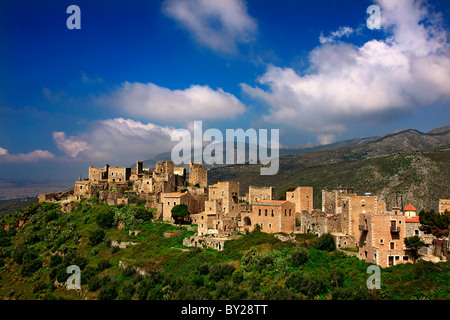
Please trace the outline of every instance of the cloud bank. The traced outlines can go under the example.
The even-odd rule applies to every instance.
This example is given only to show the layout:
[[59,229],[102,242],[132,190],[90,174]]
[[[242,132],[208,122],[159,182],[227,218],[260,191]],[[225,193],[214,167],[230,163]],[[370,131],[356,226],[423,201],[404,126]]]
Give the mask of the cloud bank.
[[44,160],[51,160],[55,159],[55,155],[48,151],[44,150],[35,150],[29,153],[25,153],[9,154],[8,150],[0,147],[0,163],[30,163],[39,161]]
[[241,114],[245,111],[245,107],[235,96],[220,89],[214,90],[207,86],[193,85],[186,89],[182,90],[173,90],[158,86],[152,83],[136,83],[124,82],[118,89],[109,96],[97,99],[100,104],[111,106],[126,115],[154,121],[156,120],[163,121],[170,123],[185,123],[194,120],[221,119],[229,119]]
[[53,132],[53,139],[59,150],[63,152],[67,158],[72,159],[91,161],[104,161],[111,162],[111,165],[120,164],[128,165],[138,159],[145,160],[162,152],[170,150],[172,143],[170,137],[171,133],[176,129],[173,128],[160,126],[150,123],[145,124],[135,120],[120,118],[116,118],[94,122],[91,126],[91,129],[87,131],[74,136],[67,137],[64,132]]
[[237,50],[237,44],[249,42],[253,39],[257,29],[257,25],[254,19],[248,15],[245,3],[241,0],[228,0],[224,1],[210,0],[165,0],[162,5],[164,13],[178,22],[186,29],[187,29],[195,40],[201,44],[215,51],[226,52],[233,52]]
[[254,87],[241,83],[242,90],[251,97],[262,100],[270,106],[269,114],[264,117],[265,121],[296,127],[316,134],[320,143],[332,143],[336,138],[335,133],[346,130],[348,124],[357,123],[363,125],[376,121],[387,121],[393,112],[428,106],[441,101],[448,101],[450,97],[450,53],[447,35],[439,15],[432,12],[429,6],[422,1],[404,0],[393,1],[381,0],[376,3],[381,7],[382,27],[387,36],[385,40],[371,40],[359,46],[336,40],[352,33],[352,29],[341,28],[327,38],[321,36],[322,44],[311,52],[309,56],[310,69],[304,74],[298,74],[291,68],[269,66],[264,74],[257,79],[261,87]]

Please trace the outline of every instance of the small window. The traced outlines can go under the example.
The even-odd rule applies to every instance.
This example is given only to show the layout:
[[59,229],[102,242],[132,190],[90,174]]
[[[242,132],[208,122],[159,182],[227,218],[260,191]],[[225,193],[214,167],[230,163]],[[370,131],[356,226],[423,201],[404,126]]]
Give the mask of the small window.
[[403,261],[409,261],[409,257],[407,256],[403,256]]
[[271,210],[271,216],[274,217],[274,212],[275,211]]
[[170,205],[170,202],[168,202],[167,205]]
[[261,209],[258,209],[258,215],[261,216]]
[[267,209],[265,209],[265,216],[267,216]]
[[291,209],[289,209],[289,216],[291,216]]
[[380,243],[383,244],[384,243],[384,239],[380,239]]
[[173,203],[174,207],[176,204],[175,200]]
[[268,225],[269,228],[272,228],[272,224],[270,222]]

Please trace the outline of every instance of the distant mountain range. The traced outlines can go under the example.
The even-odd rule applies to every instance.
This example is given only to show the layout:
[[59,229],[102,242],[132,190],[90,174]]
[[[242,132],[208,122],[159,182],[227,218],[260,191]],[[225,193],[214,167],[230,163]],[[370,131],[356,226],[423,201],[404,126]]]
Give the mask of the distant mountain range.
[[432,208],[437,209],[438,198],[450,197],[449,179],[450,155],[450,125],[424,133],[412,129],[400,130],[376,137],[355,139],[339,142],[333,144],[302,149],[290,150],[291,154],[280,157],[280,168],[278,174],[271,176],[260,176],[260,165],[235,165],[218,168],[210,168],[208,175],[209,184],[219,180],[239,181],[242,195],[247,191],[249,185],[260,186],[275,186],[278,197],[282,197],[287,188],[304,185],[315,187],[314,202],[316,208],[320,208],[321,200],[320,189],[330,189],[337,186],[353,186],[358,193],[371,192],[387,202],[389,207],[396,204],[395,193],[402,195],[405,202],[410,202],[418,208]]
[[[377,156],[397,152],[417,151],[427,150],[444,146],[450,144],[450,125],[449,125],[423,133],[414,129],[403,129],[388,133],[380,136],[364,138],[356,138],[325,145],[315,145],[309,144],[292,147],[283,147],[279,149],[280,157],[290,156],[322,151],[346,148],[351,147],[357,147],[353,150],[361,157],[365,151],[369,156]],[[166,161],[171,159],[171,152],[169,151],[160,154],[153,158],[144,161],[144,167],[149,168],[154,168],[157,162]],[[226,166],[227,165],[208,165],[204,162],[205,166],[210,168]],[[249,143],[246,143],[246,152],[250,149]],[[225,149],[222,156],[225,160]],[[245,158],[248,162],[248,151]],[[190,153],[194,154],[193,148]]]
[[[333,165],[370,159],[395,154],[430,150],[444,148],[450,145],[450,125],[432,130],[425,133],[412,129],[405,129],[399,130],[375,137],[351,139],[326,145],[303,145],[295,147],[286,147],[280,148],[280,169],[277,175],[271,176],[260,176],[260,165],[217,165],[211,166],[205,165],[209,170],[209,183],[218,180],[234,180],[241,182],[241,192],[244,194],[249,184],[258,185],[274,185],[280,197],[287,187],[298,185],[300,182],[307,185],[313,185],[313,183],[301,178],[307,168],[322,168],[324,172]],[[74,181],[62,181],[58,183],[0,179],[0,200],[30,197],[43,193],[66,190],[73,186]],[[154,168],[157,162],[171,160],[171,152],[164,152],[153,158],[144,161],[144,168]],[[345,184],[345,181],[339,181],[332,178],[339,174],[336,172],[333,176],[329,176],[323,181],[330,181],[330,183],[323,186],[317,185],[317,188]],[[250,146],[246,143],[246,151]],[[368,186],[362,189],[369,190]],[[129,165],[134,168],[134,163]],[[248,153],[245,160],[248,161]],[[442,190],[446,190],[444,186]]]

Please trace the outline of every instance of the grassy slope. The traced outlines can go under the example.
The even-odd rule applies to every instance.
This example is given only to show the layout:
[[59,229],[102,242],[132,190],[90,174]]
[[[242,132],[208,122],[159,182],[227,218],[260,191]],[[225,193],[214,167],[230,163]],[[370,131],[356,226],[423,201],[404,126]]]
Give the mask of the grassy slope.
[[[0,225],[3,229],[6,223],[13,226],[24,220],[30,220],[27,224],[18,228],[18,233],[1,232],[1,242],[0,298],[31,299],[58,298],[71,299],[98,299],[105,287],[112,283],[116,284],[119,298],[132,299],[147,297],[182,299],[287,299],[291,298],[324,299],[334,298],[353,299],[372,297],[365,288],[367,263],[339,252],[327,252],[314,249],[314,235],[298,236],[309,255],[309,260],[303,265],[294,265],[291,256],[300,246],[290,243],[283,243],[272,235],[259,232],[254,232],[226,243],[224,251],[220,252],[208,249],[185,252],[173,248],[183,248],[181,240],[194,232],[183,229],[178,237],[169,238],[163,237],[165,231],[179,229],[174,226],[156,221],[143,223],[134,229],[142,232],[136,236],[130,236],[127,229],[110,229],[105,232],[107,240],[133,241],[140,244],[124,249],[114,249],[103,242],[94,246],[89,244],[89,234],[98,227],[95,222],[97,214],[110,208],[105,205],[89,206],[84,204],[71,214],[59,213],[56,205],[38,204],[12,215],[0,218]],[[427,298],[434,299],[450,299],[450,262],[437,265],[422,263],[414,265],[396,266],[382,271],[382,290],[374,297],[393,299]],[[79,263],[64,260],[59,264],[51,266],[51,255],[57,252],[71,252],[84,259],[86,263],[82,271],[82,291],[66,290],[63,282],[55,286],[55,270],[62,270],[64,280],[68,277],[64,272],[67,265]],[[21,274],[25,263],[15,263],[13,259],[21,249],[35,253],[43,264],[39,269],[26,276]],[[142,268],[152,275],[147,281],[119,268],[119,261]],[[225,261],[236,269],[232,276],[217,277],[212,270]],[[305,275],[309,280],[300,288],[286,288],[285,282],[295,275]],[[99,289],[93,290],[90,284],[84,282],[92,272],[99,279],[109,279]],[[252,247],[255,251],[255,263],[243,265],[243,257]],[[109,261],[112,265],[104,270],[96,270],[102,261]],[[145,282],[149,286],[151,293],[142,295]],[[330,283],[338,278],[339,289],[334,288]],[[47,219],[52,211],[57,213],[52,222]],[[132,294],[127,296],[126,291],[133,287]],[[318,287],[323,287],[323,291],[315,292]],[[71,255],[67,253],[65,259]]]
[[[330,189],[337,186],[349,186],[354,187],[357,193],[370,192],[387,201],[388,207],[395,205],[395,191],[400,192],[403,196],[404,205],[411,203],[419,209],[433,209],[437,210],[439,198],[447,198],[450,194],[450,187],[448,183],[450,176],[450,149],[444,149],[422,152],[412,152],[344,162],[341,158],[346,157],[346,153],[341,150],[332,156],[329,151],[310,155],[306,158],[290,157],[281,158],[279,174],[271,176],[260,176],[260,165],[239,165],[213,169],[208,173],[210,181],[219,180],[225,180],[240,181],[241,194],[247,192],[249,185],[262,186],[270,185],[276,187],[277,197],[282,196],[287,188],[298,186],[314,186],[314,208],[321,208],[321,189]],[[321,160],[322,156],[326,157],[327,161]]]

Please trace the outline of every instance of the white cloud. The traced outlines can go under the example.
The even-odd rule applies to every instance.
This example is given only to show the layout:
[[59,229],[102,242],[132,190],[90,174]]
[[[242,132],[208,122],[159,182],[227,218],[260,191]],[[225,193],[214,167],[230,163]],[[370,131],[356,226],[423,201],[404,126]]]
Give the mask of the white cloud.
[[54,140],[60,150],[70,157],[80,160],[105,162],[112,165],[117,164],[121,164],[128,165],[137,160],[144,160],[152,157],[162,152],[169,151],[174,144],[170,139],[170,135],[175,129],[173,128],[160,126],[150,123],[146,124],[129,119],[118,118],[94,122],[88,131],[67,138],[65,132],[53,132]]
[[0,147],[0,163],[26,163],[35,162],[43,160],[51,160],[55,158],[55,155],[48,151],[42,150],[35,150],[31,152],[27,153],[23,153],[11,154],[5,149]]
[[63,132],[53,132],[53,139],[57,147],[67,155],[71,157],[76,157],[78,153],[89,149],[86,142],[77,140],[73,137],[67,138],[66,134]]
[[343,37],[349,37],[352,33],[353,35],[354,31],[351,27],[346,26],[344,27],[340,27],[337,31],[331,32],[329,36],[327,37],[323,36],[323,34],[321,34],[319,38],[319,42],[322,44],[327,43],[332,43],[336,41],[336,39],[339,39]]
[[248,15],[245,3],[241,0],[228,0],[224,1],[210,0],[165,0],[163,3],[163,11],[169,16],[177,21],[192,34],[196,41],[216,51],[228,52],[232,52],[236,50],[238,42],[243,43],[248,42],[252,40],[257,29],[257,25],[253,18]]
[[118,109],[127,115],[141,118],[149,120],[158,120],[170,122],[187,122],[193,120],[218,119],[223,119],[232,118],[245,111],[245,107],[235,96],[220,89],[214,90],[207,86],[193,85],[185,90],[172,90],[149,83],[145,84],[141,83],[134,83],[124,82],[120,88],[107,97],[97,99],[100,104],[108,105]]
[[390,1],[379,0],[383,19],[382,26],[390,35],[384,40],[371,40],[359,47],[342,41],[329,43],[326,41],[310,53],[309,60],[310,66],[309,73],[300,75],[292,69],[269,66],[266,72],[257,80],[267,88],[253,87],[242,83],[243,91],[252,97],[264,100],[270,107],[269,114],[263,118],[267,121],[291,126],[317,134],[319,142],[328,142],[331,134],[346,130],[348,124],[357,122],[363,125],[371,122],[388,120],[393,112],[420,107],[425,107],[440,101],[448,101],[450,97],[450,52],[445,31],[440,23],[439,16],[430,13],[429,8],[422,3],[409,0]]

